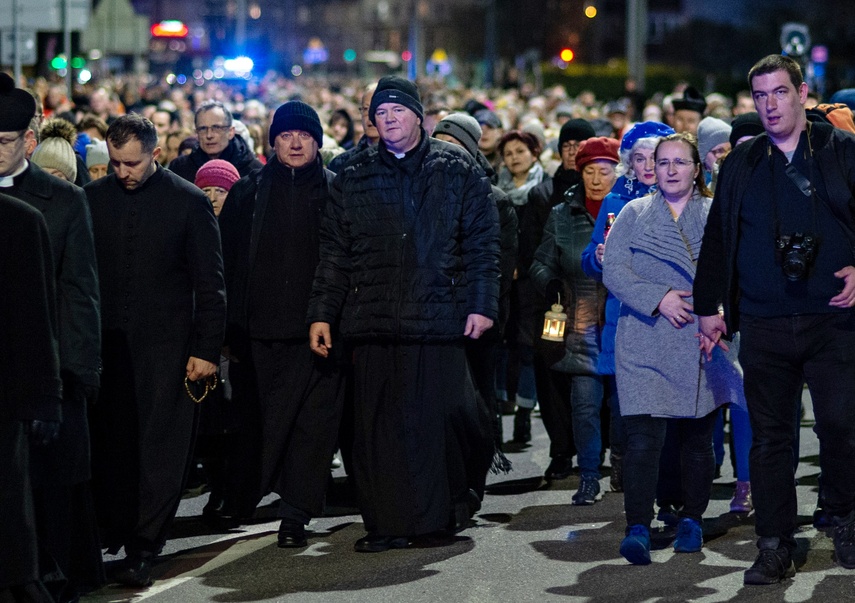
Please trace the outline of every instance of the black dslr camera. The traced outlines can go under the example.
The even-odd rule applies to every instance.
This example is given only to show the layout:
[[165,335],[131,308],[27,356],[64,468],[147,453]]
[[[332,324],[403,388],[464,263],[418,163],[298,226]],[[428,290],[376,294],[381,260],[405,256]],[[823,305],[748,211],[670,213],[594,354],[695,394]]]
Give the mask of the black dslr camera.
[[817,247],[817,240],[813,236],[800,233],[795,233],[791,235],[781,235],[777,237],[775,246],[776,262],[781,266],[785,276],[791,281],[797,281],[806,278],[809,267],[816,255]]

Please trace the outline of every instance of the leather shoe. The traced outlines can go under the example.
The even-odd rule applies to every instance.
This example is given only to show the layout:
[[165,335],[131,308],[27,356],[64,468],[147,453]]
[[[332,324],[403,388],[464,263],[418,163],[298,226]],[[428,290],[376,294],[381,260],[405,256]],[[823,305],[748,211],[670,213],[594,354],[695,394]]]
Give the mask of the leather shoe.
[[278,532],[278,548],[301,548],[308,545],[304,527],[302,524],[293,521],[282,519]]
[[356,552],[365,552],[370,553],[383,552],[392,549],[400,549],[409,547],[410,541],[407,537],[389,536],[384,536],[370,533],[357,541],[353,547]]
[[223,500],[219,497],[215,498],[213,494],[203,509],[202,514],[202,518],[205,523],[213,529],[222,530],[231,530],[241,526],[241,519],[228,511]]
[[151,563],[147,558],[126,558],[124,568],[117,573],[114,577],[115,582],[126,586],[137,587],[147,587],[152,584],[151,573]]
[[572,459],[562,455],[563,456],[557,456],[552,458],[550,463],[545,472],[545,479],[550,480],[558,480],[565,479],[573,473]]

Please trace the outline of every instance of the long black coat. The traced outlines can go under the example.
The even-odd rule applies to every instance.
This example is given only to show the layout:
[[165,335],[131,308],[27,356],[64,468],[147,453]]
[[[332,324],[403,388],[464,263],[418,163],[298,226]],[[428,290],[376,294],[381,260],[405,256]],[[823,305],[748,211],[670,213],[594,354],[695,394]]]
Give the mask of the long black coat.
[[0,316],[5,317],[0,322],[0,419],[0,528],[4,544],[0,549],[0,597],[8,586],[30,583],[37,578],[36,539],[28,467],[28,443],[24,426],[33,419],[55,421],[61,420],[61,389],[58,347],[56,337],[56,310],[52,260],[46,223],[38,211],[7,195],[0,194],[0,248],[7,251],[0,255]]
[[92,215],[101,289],[104,368],[101,395],[93,413],[93,473],[97,507],[107,547],[132,542],[137,549],[156,553],[177,508],[193,437],[197,406],[185,395],[183,381],[189,355],[217,364],[224,334],[226,308],[219,230],[210,202],[198,188],[160,167],[137,191],[124,191],[114,174],[98,180],[85,187]]
[[59,322],[59,344],[64,403],[63,423],[58,441],[34,450],[32,474],[36,485],[71,484],[87,480],[90,476],[89,435],[84,391],[98,389],[100,382],[101,359],[100,297],[91,220],[85,194],[82,189],[50,175],[30,162],[28,169],[16,178],[13,187],[6,189],[7,193],[40,210],[47,224],[55,272]]

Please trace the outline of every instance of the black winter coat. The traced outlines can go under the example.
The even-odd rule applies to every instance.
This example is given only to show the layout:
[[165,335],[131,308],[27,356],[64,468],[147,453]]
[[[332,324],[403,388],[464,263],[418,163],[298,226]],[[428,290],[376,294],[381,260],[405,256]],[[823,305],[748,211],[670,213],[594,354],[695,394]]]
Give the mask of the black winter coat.
[[308,321],[334,323],[341,316],[341,332],[347,338],[420,342],[454,341],[462,337],[468,315],[475,313],[497,320],[499,288],[499,218],[486,176],[468,153],[454,145],[428,137],[423,130],[419,145],[400,161],[387,151],[382,141],[354,157],[334,180],[333,197],[321,227],[321,257],[309,306]]
[[28,472],[28,455],[29,441],[23,425],[34,419],[56,421],[61,419],[59,360],[56,332],[56,311],[52,260],[47,228],[41,213],[22,202],[5,194],[0,194],[0,245],[5,252],[0,257],[0,315],[3,319],[0,323],[0,420],[0,526],[4,546],[0,548],[0,593],[5,593],[9,586],[26,584],[38,578],[38,569],[32,495]]
[[[246,176],[264,166],[256,157],[240,136],[236,135],[218,158],[231,163],[238,171],[241,177]],[[168,169],[191,183],[195,183],[195,177],[198,169],[212,159],[199,148],[195,148],[191,153],[177,157],[169,163]]]
[[[274,156],[265,167],[235,184],[225,202],[219,219],[222,239],[227,292],[229,301],[228,314],[227,344],[232,346],[232,352],[239,356],[247,352],[245,345],[248,337],[248,286],[259,252],[259,241],[267,209],[271,201],[272,182],[276,175],[277,160]],[[334,173],[322,167],[319,160],[297,183],[293,180],[279,183],[279,188],[287,197],[273,201],[280,203],[308,203],[313,213],[322,214],[330,197]],[[308,301],[317,261],[307,262],[293,262],[283,268],[276,281],[269,286],[283,288],[282,295],[297,296]],[[292,317],[288,320],[289,328],[280,338],[302,338],[308,335],[304,308],[299,317]],[[317,228],[307,224],[299,226],[309,228],[308,236],[312,242],[311,249],[305,250],[308,256],[316,257],[319,245]],[[299,271],[301,276],[296,282],[308,281],[309,285],[306,290],[294,291],[288,280],[288,275]]]
[[[723,307],[729,338],[739,330],[739,299],[738,276],[736,271],[739,234],[740,210],[748,183],[754,171],[766,155],[769,141],[764,133],[734,149],[722,165],[715,194],[706,225],[693,290],[695,313],[699,316],[711,316],[718,313],[720,303]],[[823,181],[827,190],[829,207],[843,229],[855,254],[855,135],[827,124],[813,123],[810,130],[810,140]]]
[[548,288],[561,282],[559,288],[568,318],[565,333],[565,354],[552,368],[564,373],[589,375],[595,374],[601,345],[601,332],[605,322],[605,303],[607,291],[601,283],[589,277],[583,272],[580,259],[582,252],[591,240],[595,219],[585,208],[584,186],[580,184],[568,191],[566,195],[567,201],[552,209],[545,227],[542,241],[536,252],[530,268],[530,277],[540,293],[545,294]]
[[100,385],[101,351],[100,296],[91,219],[85,194],[81,188],[50,175],[31,162],[28,169],[15,178],[15,184],[6,192],[39,210],[47,223],[54,265],[58,312],[60,365],[63,380],[64,418],[58,440],[47,446],[33,449],[33,477],[36,485],[60,483],[78,483],[90,478],[89,439],[86,403]]

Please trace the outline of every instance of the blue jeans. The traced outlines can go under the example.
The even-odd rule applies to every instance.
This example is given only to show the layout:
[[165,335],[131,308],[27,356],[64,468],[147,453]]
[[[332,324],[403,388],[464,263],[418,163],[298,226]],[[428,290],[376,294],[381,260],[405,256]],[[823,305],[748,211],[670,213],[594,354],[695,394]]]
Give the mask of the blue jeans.
[[794,547],[793,534],[796,528],[797,506],[793,469],[793,459],[798,418],[796,403],[803,379],[807,382],[812,398],[816,422],[815,431],[819,439],[823,503],[827,512],[836,517],[844,517],[855,508],[855,356],[855,312],[765,318],[742,315],[740,327],[742,340],[739,357],[744,373],[745,392],[753,431],[753,442],[749,459],[757,536],[779,539],[788,547]]
[[623,460],[623,474],[624,500],[627,525],[639,524],[649,527],[654,515],[653,507],[659,478],[660,456],[665,440],[666,427],[679,443],[679,464],[682,476],[681,487],[682,508],[678,515],[700,521],[708,505],[715,471],[712,437],[716,416],[715,412],[700,418],[672,419],[660,418],[647,415],[633,415],[621,417],[626,435],[626,448]]
[[577,461],[581,476],[586,477],[600,478],[600,455],[602,447],[601,428],[601,411],[604,394],[603,376],[594,375],[572,375],[570,380],[571,384],[570,398],[572,411],[572,418],[573,434],[577,452]]

